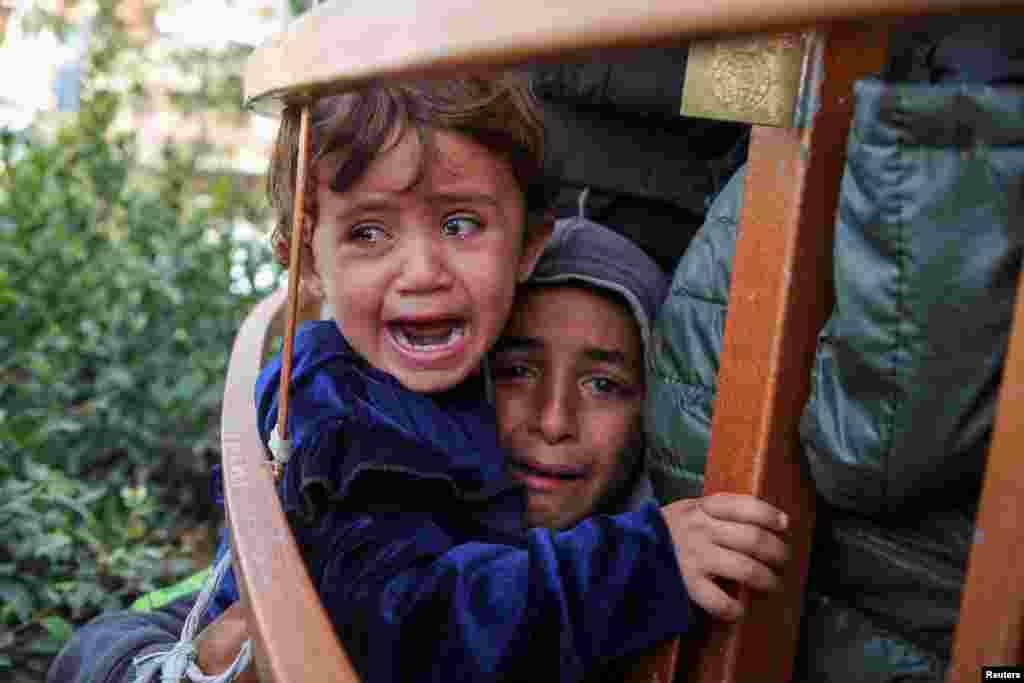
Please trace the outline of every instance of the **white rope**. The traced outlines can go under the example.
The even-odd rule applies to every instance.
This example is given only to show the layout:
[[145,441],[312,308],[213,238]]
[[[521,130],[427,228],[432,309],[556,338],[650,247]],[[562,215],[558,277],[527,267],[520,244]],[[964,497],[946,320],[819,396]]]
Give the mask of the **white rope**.
[[270,436],[269,443],[269,449],[272,457],[275,463],[283,467],[288,461],[292,454],[292,450],[291,439],[281,439],[279,431],[279,425],[276,424]]
[[[152,653],[135,658],[133,662],[136,668],[136,677],[133,683],[180,683],[187,680],[196,683],[230,683],[249,666],[252,656],[252,644],[250,639],[243,644],[238,655],[230,667],[220,674],[212,676],[203,673],[196,664],[197,656],[194,641],[200,619],[206,612],[214,592],[218,587],[231,564],[231,552],[229,548],[206,581],[184,624],[179,641],[168,650]],[[159,672],[160,678],[154,677]]]
[[[213,595],[231,565],[231,551],[229,547],[206,581],[184,624],[179,641],[168,650],[152,653],[135,658],[136,677],[133,683],[151,683],[158,680],[162,683],[179,683],[186,680],[195,683],[229,683],[248,667],[252,655],[251,639],[245,642],[231,667],[219,675],[211,676],[204,674],[196,664],[197,654],[194,642],[200,620],[207,610]],[[291,440],[281,438],[276,424],[269,439],[269,449],[274,462],[283,467],[292,455]],[[153,678],[159,671],[160,679]]]

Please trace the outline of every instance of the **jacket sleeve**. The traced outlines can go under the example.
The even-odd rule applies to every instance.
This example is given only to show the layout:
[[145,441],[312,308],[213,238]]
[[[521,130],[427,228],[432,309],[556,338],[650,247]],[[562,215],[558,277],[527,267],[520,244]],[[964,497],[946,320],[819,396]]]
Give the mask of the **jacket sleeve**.
[[146,612],[131,610],[112,612],[97,617],[77,630],[52,663],[47,676],[47,683],[130,683],[134,678],[133,658],[167,648],[177,642],[195,597],[191,595],[179,599],[161,608]]
[[802,441],[820,494],[838,507],[873,516],[925,506],[940,499],[949,507],[951,495],[973,501],[980,486],[1012,317],[1024,224],[1021,220],[1024,192],[1024,95],[1020,90],[962,83],[945,85],[894,83],[871,79],[856,84],[857,105],[839,203],[835,256],[836,306],[819,338],[811,397],[801,424]]
[[[564,533],[533,529],[521,546],[471,542],[456,545],[442,527],[407,513],[382,514],[349,524],[326,564],[316,569],[321,597],[346,649],[364,681],[419,680],[441,681],[536,680],[579,681],[622,657],[685,631],[692,615],[667,528],[657,507],[651,502],[638,512],[593,518]],[[359,527],[379,538],[393,540],[374,543]]]

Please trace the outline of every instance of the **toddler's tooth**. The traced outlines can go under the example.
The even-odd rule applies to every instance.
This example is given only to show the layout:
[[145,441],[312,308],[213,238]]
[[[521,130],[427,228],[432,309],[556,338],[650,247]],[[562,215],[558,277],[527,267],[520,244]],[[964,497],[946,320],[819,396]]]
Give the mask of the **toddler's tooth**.
[[451,345],[463,336],[465,327],[464,323],[455,323],[450,326],[445,334],[441,335],[430,334],[426,335],[418,335],[412,334],[403,326],[397,325],[393,328],[397,339],[404,345],[423,351],[439,350]]

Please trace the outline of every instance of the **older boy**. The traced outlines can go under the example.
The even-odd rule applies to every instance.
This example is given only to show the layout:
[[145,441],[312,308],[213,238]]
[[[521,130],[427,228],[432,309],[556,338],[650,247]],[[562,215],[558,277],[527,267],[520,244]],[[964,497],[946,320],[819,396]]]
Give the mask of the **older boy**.
[[[595,222],[578,217],[559,222],[530,280],[518,290],[512,314],[493,355],[491,364],[500,432],[512,475],[527,486],[527,521],[532,526],[566,530],[593,514],[614,514],[639,508],[654,496],[644,457],[643,409],[646,392],[645,370],[653,326],[669,286],[666,277],[652,259],[630,240]],[[776,510],[749,496],[722,495],[686,501],[688,508],[674,509],[669,525],[683,552],[678,555],[687,589],[695,602],[718,619],[738,619],[741,605],[718,587],[715,578],[729,578],[759,589],[771,589],[776,579],[768,565],[777,563],[784,549],[769,539],[748,543],[732,534],[752,532],[758,524],[770,529]]]

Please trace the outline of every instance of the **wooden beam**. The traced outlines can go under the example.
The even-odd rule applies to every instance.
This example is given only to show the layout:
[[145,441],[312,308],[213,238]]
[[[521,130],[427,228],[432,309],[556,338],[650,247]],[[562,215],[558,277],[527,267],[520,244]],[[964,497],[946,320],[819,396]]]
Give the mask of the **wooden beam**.
[[832,248],[837,200],[853,106],[852,87],[855,80],[882,68],[887,52],[886,33],[870,26],[847,24],[820,30],[811,49],[810,70],[806,77],[805,126],[797,129],[758,127],[753,129],[709,450],[704,493],[731,492],[755,495],[789,514],[791,559],[783,576],[784,589],[776,593],[738,592],[747,615],[737,624],[715,623],[697,664],[684,657],[681,663],[701,683],[741,682],[784,683],[790,680],[798,642],[804,589],[814,525],[815,491],[803,464],[797,426],[808,397],[816,339],[832,307]]
[[952,683],[973,683],[981,680],[981,666],[1024,665],[1024,461],[1020,458],[1024,448],[1024,278],[1020,278],[1018,286],[1012,333],[1000,391],[994,430],[976,522],[975,536],[970,556],[948,680]]
[[519,0],[511,3],[506,0],[388,0],[333,0],[312,9],[252,53],[244,69],[244,91],[249,106],[274,109],[278,99],[297,101],[338,92],[375,79],[450,75],[453,71],[506,67],[532,60],[555,58],[599,48],[634,47],[713,36],[799,30],[811,25],[835,21],[929,14],[952,14],[998,8],[1024,7],[1024,0],[647,0],[639,3],[616,0]]

